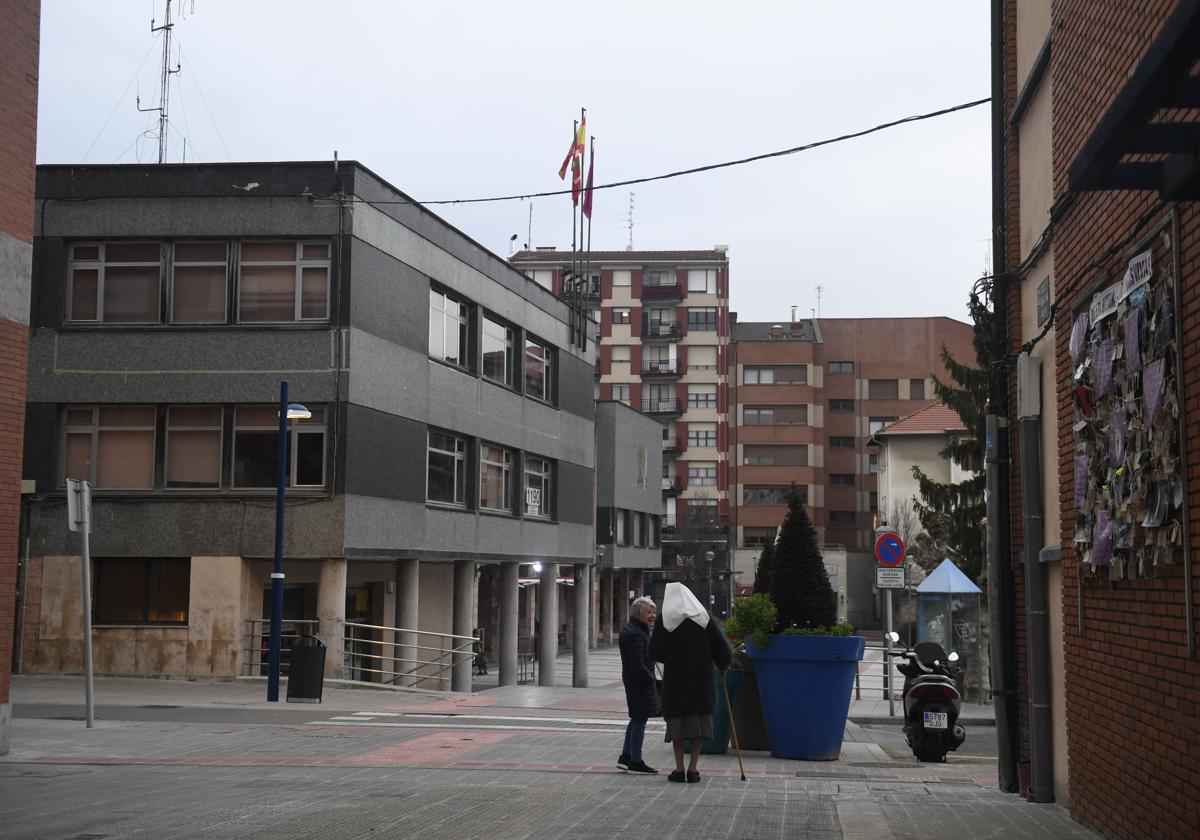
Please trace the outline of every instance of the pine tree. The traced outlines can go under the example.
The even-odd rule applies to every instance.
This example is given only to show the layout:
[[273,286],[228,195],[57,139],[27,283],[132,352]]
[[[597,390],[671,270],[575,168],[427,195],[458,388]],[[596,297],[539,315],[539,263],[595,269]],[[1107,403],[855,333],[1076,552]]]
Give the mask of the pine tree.
[[780,530],[774,549],[773,560],[770,570],[770,595],[778,610],[778,629],[783,630],[794,626],[799,628],[832,627],[836,622],[836,603],[818,544],[817,534],[793,485],[789,494],[788,505],[789,511]]
[[757,594],[770,594],[770,586],[771,570],[774,553],[774,537],[764,544],[756,567],[753,588],[753,592]]
[[959,483],[938,482],[928,477],[916,465],[911,469],[919,485],[919,497],[914,500],[914,508],[928,537],[948,554],[969,578],[982,586],[983,550],[986,509],[984,494],[986,479],[983,469],[987,406],[989,391],[989,372],[996,355],[994,339],[995,318],[986,301],[991,286],[982,282],[969,295],[968,309],[975,326],[974,345],[978,367],[960,363],[943,345],[940,356],[953,385],[933,376],[936,398],[957,413],[968,432],[963,438],[952,440],[940,454],[966,470],[974,471],[974,476]]

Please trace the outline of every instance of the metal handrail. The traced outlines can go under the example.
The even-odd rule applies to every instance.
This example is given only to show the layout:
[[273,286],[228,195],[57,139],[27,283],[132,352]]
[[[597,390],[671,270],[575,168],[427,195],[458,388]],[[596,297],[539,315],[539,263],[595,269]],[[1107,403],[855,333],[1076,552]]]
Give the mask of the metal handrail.
[[[253,618],[244,620],[247,626],[246,645],[243,649],[242,672],[244,676],[261,676],[266,674],[270,635],[270,618]],[[284,631],[281,635],[282,642],[280,654],[281,673],[286,675],[290,648],[287,642],[291,640],[297,640],[306,635],[313,635],[319,632],[319,620],[285,620],[282,621]],[[292,632],[286,632],[290,625]]]
[[[475,646],[480,643],[479,637],[450,634],[432,631],[376,625],[342,620],[343,673],[348,679],[355,680],[362,674],[378,674],[386,683],[415,685],[424,681],[431,681],[444,686],[452,681],[449,673],[464,657],[474,659]],[[399,656],[397,648],[429,653],[427,658]],[[361,631],[377,632],[385,638],[363,637],[357,633]],[[412,643],[397,641],[397,634],[408,634],[413,637]],[[435,644],[422,644],[417,641],[421,637],[433,637]]]

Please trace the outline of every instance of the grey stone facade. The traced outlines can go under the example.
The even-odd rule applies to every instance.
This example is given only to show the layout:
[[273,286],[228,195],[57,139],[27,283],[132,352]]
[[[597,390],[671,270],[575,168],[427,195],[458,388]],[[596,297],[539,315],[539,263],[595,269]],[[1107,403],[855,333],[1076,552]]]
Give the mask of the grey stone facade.
[[[597,544],[606,550],[597,564],[602,568],[658,569],[661,565],[661,491],[663,426],[659,422],[617,401],[600,401],[596,407],[597,507]],[[635,529],[630,527],[635,520],[645,523]],[[624,514],[628,525],[620,526],[620,520]]]

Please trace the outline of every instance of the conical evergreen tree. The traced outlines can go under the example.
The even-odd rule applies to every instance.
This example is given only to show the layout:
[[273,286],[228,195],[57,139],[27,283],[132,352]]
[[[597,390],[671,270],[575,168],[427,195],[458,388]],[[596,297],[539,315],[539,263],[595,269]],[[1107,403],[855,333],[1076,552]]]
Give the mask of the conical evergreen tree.
[[[919,498],[915,499],[914,508],[926,533],[935,539],[969,578],[982,585],[984,530],[986,518],[984,456],[989,375],[996,353],[994,338],[997,318],[986,303],[990,285],[981,283],[969,296],[968,309],[975,326],[974,344],[977,366],[961,363],[943,346],[940,357],[953,385],[934,376],[934,390],[938,399],[957,413],[967,430],[965,437],[950,442],[940,454],[964,469],[974,471],[974,476],[958,483],[942,483],[929,478],[915,464],[911,470],[919,485]],[[940,550],[935,559],[939,562],[944,555]]]
[[817,534],[793,485],[788,501],[789,511],[783,523],[775,546],[769,581],[770,595],[778,611],[778,629],[783,630],[794,626],[798,628],[832,627],[836,622],[836,603],[818,544]]
[[771,568],[773,563],[774,547],[774,539],[772,538],[765,543],[762,550],[756,567],[753,588],[753,592],[757,594],[770,594],[770,588]]

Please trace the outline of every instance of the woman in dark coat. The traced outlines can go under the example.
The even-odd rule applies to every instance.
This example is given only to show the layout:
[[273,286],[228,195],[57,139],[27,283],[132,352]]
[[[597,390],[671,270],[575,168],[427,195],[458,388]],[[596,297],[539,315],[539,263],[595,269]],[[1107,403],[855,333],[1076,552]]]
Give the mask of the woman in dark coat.
[[[667,726],[666,738],[673,746],[676,768],[667,778],[673,782],[699,782],[697,766],[702,742],[712,736],[716,700],[715,669],[724,672],[732,662],[732,651],[721,630],[689,589],[681,583],[671,582],[666,585],[662,611],[658,614],[650,645],[651,658],[664,664],[662,707]],[[685,774],[684,761],[684,740],[691,740],[690,760]]]
[[623,752],[616,763],[629,773],[655,774],[659,772],[643,762],[642,749],[647,719],[659,715],[658,694],[651,660],[649,655],[650,629],[656,618],[656,606],[650,598],[642,596],[631,604],[628,620],[620,633],[619,641],[622,663],[622,676],[630,719],[626,731]]

